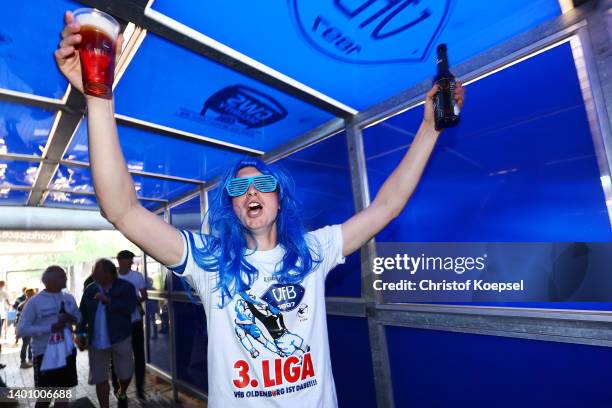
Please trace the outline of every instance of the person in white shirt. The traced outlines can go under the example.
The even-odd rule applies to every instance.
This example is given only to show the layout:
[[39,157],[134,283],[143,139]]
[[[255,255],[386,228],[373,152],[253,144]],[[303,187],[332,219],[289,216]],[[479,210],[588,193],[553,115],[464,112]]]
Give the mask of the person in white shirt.
[[5,289],[6,285],[5,281],[0,281],[0,337],[1,337],[4,324],[7,318],[7,314],[11,306],[9,300],[9,295]]
[[[9,300],[9,296],[5,289],[5,281],[0,281],[0,338],[2,337],[2,333],[3,327],[7,317],[7,313],[9,309],[10,305]],[[0,364],[0,370],[6,367],[4,364]],[[1,355],[2,345],[0,342],[0,353]]]
[[[21,337],[31,337],[31,347],[33,356],[34,374],[34,382],[37,387],[73,387],[77,385],[78,381],[76,366],[76,347],[66,361],[66,366],[58,369],[41,371],[41,366],[51,332],[62,332],[67,326],[72,332],[72,325],[81,321],[81,314],[74,298],[71,294],[63,292],[66,287],[67,276],[64,270],[58,266],[50,266],[43,272],[42,279],[45,289],[29,299],[22,311],[17,328],[17,334]],[[56,401],[54,406],[59,408],[67,406],[67,403]],[[39,402],[36,407],[41,407],[46,404]],[[60,313],[63,307],[64,313]]]
[[[134,253],[128,250],[122,250],[117,255],[117,260],[119,265],[118,272],[118,278],[128,281],[134,286],[136,295],[139,302],[132,314],[132,347],[134,355],[134,374],[138,399],[145,399],[144,389],[145,369],[145,359],[143,318],[144,312],[142,305],[143,302],[147,301],[146,283],[143,275],[137,271],[131,270],[133,263]],[[113,387],[118,391],[119,385],[114,370],[111,370],[112,375]]]
[[[208,406],[212,408],[227,407],[296,406],[314,408],[337,407],[337,400],[330,359],[325,310],[325,279],[328,273],[348,255],[358,250],[400,214],[414,191],[440,134],[435,128],[433,98],[438,90],[436,85],[427,93],[423,121],[405,156],[383,185],[370,206],[342,223],[307,232],[303,228],[290,177],[278,167],[254,158],[241,159],[225,173],[215,194],[209,198],[208,222],[210,235],[180,231],[143,207],[138,199],[120,147],[112,100],[86,95],[90,162],[101,213],[120,231],[146,253],[184,278],[198,294],[205,310],[208,336]],[[61,44],[55,54],[58,67],[74,88],[82,92],[81,68],[76,50],[81,40],[80,27],[67,11]],[[464,89],[458,82],[455,95],[459,106],[463,105]],[[123,38],[119,37],[116,49],[121,49]]]

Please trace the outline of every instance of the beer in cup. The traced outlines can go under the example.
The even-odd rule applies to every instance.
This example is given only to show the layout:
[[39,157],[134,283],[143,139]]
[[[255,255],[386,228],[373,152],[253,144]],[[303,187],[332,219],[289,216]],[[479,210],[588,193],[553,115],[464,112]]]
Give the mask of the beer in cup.
[[108,99],[112,98],[112,89],[116,57],[116,42],[120,28],[119,23],[112,17],[107,14],[96,9],[82,8],[73,12],[74,19],[80,26],[81,43],[78,49],[81,64],[83,87],[86,94]]

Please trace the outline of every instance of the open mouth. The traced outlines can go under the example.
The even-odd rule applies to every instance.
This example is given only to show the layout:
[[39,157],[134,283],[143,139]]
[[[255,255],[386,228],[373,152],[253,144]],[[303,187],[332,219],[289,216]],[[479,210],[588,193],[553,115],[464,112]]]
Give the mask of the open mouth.
[[248,204],[247,209],[247,215],[250,217],[255,217],[259,215],[262,211],[263,208],[261,204],[257,202],[252,202]]

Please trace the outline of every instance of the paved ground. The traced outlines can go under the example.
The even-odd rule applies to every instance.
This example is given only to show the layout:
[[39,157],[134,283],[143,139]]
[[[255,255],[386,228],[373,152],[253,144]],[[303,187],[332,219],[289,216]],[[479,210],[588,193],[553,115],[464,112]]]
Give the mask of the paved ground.
[[[147,373],[147,380],[145,390],[147,397],[147,401],[141,401],[136,398],[134,384],[128,389],[129,407],[156,408],[179,406],[183,407],[206,408],[205,403],[181,395],[181,403],[172,404],[172,389],[170,384],[151,373]],[[23,369],[19,368],[20,364],[20,346],[12,347],[11,341],[2,339],[2,352],[0,356],[0,362],[7,365],[6,369],[0,370],[0,376],[9,387],[33,387],[33,368]],[[98,407],[95,387],[87,384],[89,366],[86,352],[79,352],[77,356],[77,365],[79,380],[79,385],[75,388],[77,400],[70,405],[74,408]],[[21,401],[20,407],[34,408],[34,401]],[[110,396],[111,408],[116,406],[116,398]]]

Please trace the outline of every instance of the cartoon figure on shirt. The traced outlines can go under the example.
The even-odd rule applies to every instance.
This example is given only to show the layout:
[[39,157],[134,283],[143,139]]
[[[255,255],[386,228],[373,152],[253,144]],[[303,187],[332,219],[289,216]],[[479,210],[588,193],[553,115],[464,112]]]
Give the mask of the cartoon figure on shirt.
[[306,321],[308,318],[309,310],[308,305],[304,304],[303,304],[298,307],[297,316],[301,322]]
[[280,354],[277,346],[264,335],[256,324],[254,315],[249,308],[246,301],[242,299],[238,299],[236,302],[235,307],[236,316],[235,321],[236,326],[235,331],[238,338],[243,347],[251,354],[252,358],[257,358],[260,353],[254,346],[250,338],[254,339],[275,354]]
[[[266,347],[280,356],[285,357],[291,355],[295,355],[301,358],[303,354],[309,351],[310,347],[306,345],[303,338],[296,334],[289,331],[285,325],[283,315],[279,309],[259,299],[252,293],[247,294],[245,291],[238,292],[242,298],[237,301],[237,305],[243,301],[252,316],[261,322],[266,329],[273,340],[277,350],[273,351],[267,345]],[[253,324],[259,333],[262,332]]]

